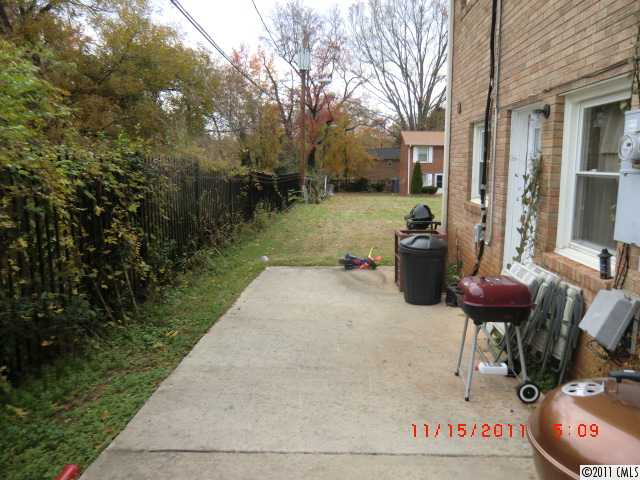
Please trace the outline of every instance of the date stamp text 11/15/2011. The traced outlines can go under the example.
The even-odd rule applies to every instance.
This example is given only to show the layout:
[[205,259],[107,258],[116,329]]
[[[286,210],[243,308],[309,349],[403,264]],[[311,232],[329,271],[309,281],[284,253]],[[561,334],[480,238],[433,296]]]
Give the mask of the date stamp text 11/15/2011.
[[[417,424],[411,424],[410,431],[411,437],[418,439],[423,438],[427,439],[431,438],[435,439],[440,438],[482,438],[487,439],[518,438],[526,439],[526,424],[496,423],[433,423],[431,424],[425,423],[421,425]],[[598,436],[599,432],[599,428],[597,424],[580,424],[573,426],[569,426],[557,423],[552,425],[555,437],[559,439],[563,437],[572,436],[583,438],[594,438]]]

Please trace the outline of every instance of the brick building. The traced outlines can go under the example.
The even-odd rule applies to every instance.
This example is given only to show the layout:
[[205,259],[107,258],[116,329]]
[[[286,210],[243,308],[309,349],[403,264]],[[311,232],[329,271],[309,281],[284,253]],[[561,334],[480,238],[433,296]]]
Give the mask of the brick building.
[[395,181],[398,179],[399,171],[399,164],[400,148],[376,148],[374,149],[369,149],[368,153],[372,156],[374,160],[371,166],[363,173],[363,177],[367,178],[370,182],[389,181]]
[[[541,162],[541,191],[532,260],[582,289],[588,304],[600,289],[612,288],[612,281],[599,279],[597,254],[604,247],[616,252],[613,232],[618,186],[618,141],[622,133],[625,111],[638,106],[638,98],[631,95],[632,58],[640,21],[640,2],[636,0],[587,0],[580,2],[560,0],[537,0],[533,1],[499,0],[496,38],[496,80],[494,90],[493,132],[487,172],[489,215],[486,236],[487,246],[480,273],[497,274],[512,260],[520,240],[518,230],[522,208],[520,201],[524,173],[531,170],[532,162]],[[450,0],[450,65],[446,147],[448,182],[445,197],[450,260],[454,261],[458,250],[466,274],[473,267],[475,255],[473,227],[480,219],[479,192],[484,111],[488,86],[491,0]],[[576,375],[590,375],[606,369],[585,347],[588,338],[583,333],[576,361]],[[639,248],[633,245],[630,250],[630,264],[625,289],[640,295]]]
[[401,131],[401,137],[399,171],[400,183],[400,193],[403,195],[410,195],[410,180],[415,163],[420,163],[423,179],[423,186],[435,186],[442,188],[443,184],[444,160],[444,132],[440,131]]

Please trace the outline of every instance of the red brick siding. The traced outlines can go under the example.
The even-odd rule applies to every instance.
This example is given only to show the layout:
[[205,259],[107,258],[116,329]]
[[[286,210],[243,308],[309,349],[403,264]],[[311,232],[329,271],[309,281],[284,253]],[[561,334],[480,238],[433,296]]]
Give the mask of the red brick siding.
[[[587,0],[578,3],[561,0],[540,0],[525,2],[503,0],[498,122],[495,163],[496,175],[492,241],[486,250],[480,273],[495,274],[501,271],[505,232],[506,202],[511,113],[512,109],[537,102],[551,104],[551,117],[543,123],[542,142],[543,172],[536,244],[536,262],[559,273],[569,281],[585,289],[585,296],[589,302],[598,290],[610,285],[599,280],[597,272],[553,253],[555,247],[558,216],[564,105],[563,92],[629,72],[640,7],[638,0]],[[448,191],[448,232],[450,244],[460,248],[449,248],[450,260],[454,261],[455,252],[459,251],[467,273],[474,263],[473,225],[479,221],[479,207],[469,201],[470,189],[473,123],[483,119],[488,79],[488,47],[491,0],[455,1],[452,92],[450,167]],[[582,375],[597,374],[600,366],[583,347],[578,354],[576,373]],[[631,292],[640,293],[640,274],[638,270],[638,248],[634,247],[626,286]]]
[[412,173],[410,169],[408,169],[407,164],[409,160],[409,155],[411,154],[410,149],[405,143],[401,143],[400,150],[399,172],[400,180],[399,190],[401,195],[407,195],[408,189],[408,176]]
[[373,163],[363,172],[362,176],[370,181],[381,181],[393,179],[399,176],[399,160],[393,160],[375,159]]

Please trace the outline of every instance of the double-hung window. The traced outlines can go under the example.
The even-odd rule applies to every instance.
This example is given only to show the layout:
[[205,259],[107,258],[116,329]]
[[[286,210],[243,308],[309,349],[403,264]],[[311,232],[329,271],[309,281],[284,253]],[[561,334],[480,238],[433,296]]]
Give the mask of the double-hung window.
[[433,186],[433,175],[430,173],[424,173],[423,176],[423,186],[427,186],[429,187]]
[[433,150],[431,146],[414,146],[414,162],[425,163],[433,163]]
[[473,202],[480,203],[480,188],[482,180],[481,176],[482,168],[484,161],[484,146],[483,142],[484,132],[484,123],[478,123],[473,125],[473,139],[472,162],[472,168],[470,196],[470,200]]
[[615,252],[614,230],[620,163],[618,156],[618,145],[624,129],[624,114],[630,104],[630,84],[627,78],[608,81],[567,95],[565,101],[565,110],[557,243],[557,252],[593,268],[598,268],[598,254],[603,247]]

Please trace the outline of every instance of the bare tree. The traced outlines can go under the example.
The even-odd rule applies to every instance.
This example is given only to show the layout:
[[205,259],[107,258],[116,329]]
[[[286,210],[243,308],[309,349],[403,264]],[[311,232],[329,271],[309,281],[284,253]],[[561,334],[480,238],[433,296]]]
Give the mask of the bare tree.
[[427,119],[430,113],[442,105],[446,92],[443,84],[447,47],[447,11],[442,0],[369,0],[366,4],[362,2],[354,4],[350,10],[349,20],[353,48],[362,66],[362,70],[372,78],[367,84],[372,94],[396,113],[400,127],[404,129],[419,130],[427,128]]
[[[294,107],[298,101],[299,97],[297,76],[299,75],[296,58],[305,37],[311,53],[311,74],[308,80],[307,96],[304,102],[312,119],[317,119],[323,110],[338,108],[353,98],[356,92],[366,79],[363,73],[354,69],[354,63],[349,51],[347,34],[339,9],[335,8],[323,15],[304,5],[301,0],[289,0],[285,3],[277,5],[272,14],[270,25],[265,25],[267,35],[264,40],[272,54],[278,57],[288,64],[290,71],[289,76],[279,76],[270,57],[264,52],[262,56],[265,69],[288,136],[293,136],[295,129]],[[328,77],[337,88],[332,89],[326,85]]]

